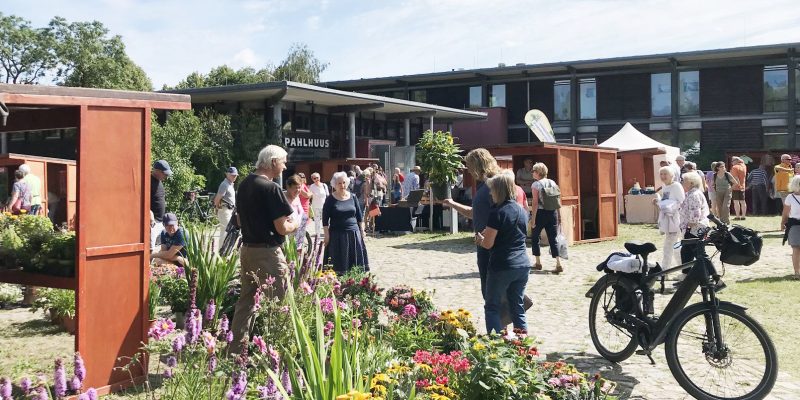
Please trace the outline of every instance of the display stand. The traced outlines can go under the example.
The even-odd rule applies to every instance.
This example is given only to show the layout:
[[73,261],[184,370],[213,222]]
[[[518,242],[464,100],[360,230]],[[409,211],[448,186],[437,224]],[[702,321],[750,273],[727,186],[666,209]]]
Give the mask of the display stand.
[[87,371],[84,387],[95,387],[101,395],[121,389],[143,380],[146,371],[142,368],[121,371],[147,340],[148,321],[149,251],[150,223],[150,134],[152,109],[188,110],[190,106],[190,96],[77,88],[0,84],[0,101],[10,109],[6,126],[0,126],[3,139],[11,132],[47,129],[78,128],[77,150],[76,277],[61,278],[16,271],[0,271],[0,281],[35,286],[74,289],[76,293],[76,313],[77,325],[75,348],[84,358]]

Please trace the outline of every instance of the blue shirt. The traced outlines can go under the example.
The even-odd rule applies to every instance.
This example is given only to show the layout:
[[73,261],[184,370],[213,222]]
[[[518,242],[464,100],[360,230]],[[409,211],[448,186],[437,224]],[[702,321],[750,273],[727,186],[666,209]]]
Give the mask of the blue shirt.
[[494,245],[490,250],[490,268],[495,270],[517,268],[530,268],[530,263],[526,251],[526,241],[528,214],[520,205],[513,200],[508,200],[491,209],[488,220],[487,227],[498,231]]
[[360,202],[351,194],[350,198],[346,200],[340,200],[332,195],[327,197],[323,206],[322,215],[323,226],[329,227],[333,231],[352,231],[360,229],[359,225],[363,220],[363,209]]
[[488,218],[493,203],[490,191],[487,185],[482,182],[478,182],[478,188],[472,202],[473,224],[475,232],[482,232],[487,225]]
[[162,231],[160,236],[161,244],[168,250],[173,246],[183,246],[181,250],[177,253],[181,256],[186,257],[188,253],[187,254],[186,245],[187,245],[184,233],[182,228],[178,228],[174,235],[169,235],[166,230]]

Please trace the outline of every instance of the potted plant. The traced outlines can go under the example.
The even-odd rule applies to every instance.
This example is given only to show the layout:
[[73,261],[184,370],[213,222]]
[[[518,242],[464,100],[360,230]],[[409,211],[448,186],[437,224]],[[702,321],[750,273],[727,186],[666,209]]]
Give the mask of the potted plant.
[[184,328],[185,314],[189,306],[189,290],[188,283],[184,277],[164,276],[159,281],[161,289],[160,296],[170,307],[171,312],[175,314],[176,327],[180,329]]
[[447,132],[426,130],[417,145],[417,151],[416,156],[423,171],[427,176],[430,183],[433,196],[438,199],[450,198],[450,187],[456,180],[458,169],[463,168],[461,154],[461,150],[459,145],[455,144],[451,133]]

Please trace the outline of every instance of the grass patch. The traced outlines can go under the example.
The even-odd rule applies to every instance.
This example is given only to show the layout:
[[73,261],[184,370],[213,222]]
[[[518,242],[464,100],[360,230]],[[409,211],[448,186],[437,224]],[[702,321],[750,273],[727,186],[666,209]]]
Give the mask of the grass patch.
[[776,348],[779,356],[779,370],[784,371],[800,371],[800,349],[797,345],[798,329],[798,322],[795,316],[800,315],[800,282],[792,280],[790,275],[783,277],[772,277],[738,281],[731,285],[719,295],[721,299],[748,307],[748,313],[766,329]]

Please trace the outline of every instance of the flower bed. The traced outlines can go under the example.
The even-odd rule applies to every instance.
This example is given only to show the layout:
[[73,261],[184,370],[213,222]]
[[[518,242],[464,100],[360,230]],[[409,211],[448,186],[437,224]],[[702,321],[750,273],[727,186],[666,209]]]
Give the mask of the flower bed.
[[[188,271],[187,316],[184,330],[177,330],[173,321],[165,319],[156,320],[149,333],[150,340],[142,349],[149,357],[135,357],[130,367],[150,358],[150,373],[163,376],[161,387],[154,389],[154,382],[141,386],[139,397],[170,399],[287,399],[318,400],[363,399],[606,399],[613,386],[598,376],[587,376],[564,362],[550,363],[541,359],[534,340],[521,331],[504,336],[478,336],[467,310],[435,310],[428,294],[405,287],[380,289],[371,273],[354,273],[344,276],[321,271],[317,259],[322,246],[317,241],[305,259],[291,259],[286,299],[278,299],[271,294],[278,283],[273,279],[265,280],[255,295],[254,318],[240,354],[229,355],[227,349],[234,337],[230,329],[231,310],[220,310],[216,296],[210,295],[206,304],[198,304],[198,289],[207,283],[197,268]],[[70,392],[90,399],[88,389],[77,386],[63,391],[57,365],[56,386],[38,385],[57,398]],[[13,395],[31,392],[17,386]],[[185,277],[168,274],[170,281]],[[0,391],[0,399],[24,397],[5,396]],[[2,382],[11,390],[10,380]]]

